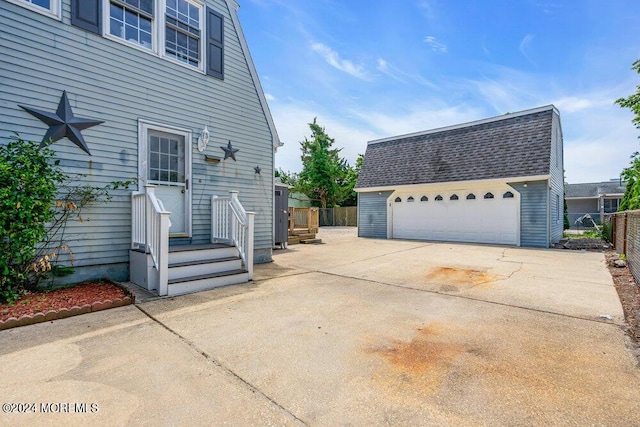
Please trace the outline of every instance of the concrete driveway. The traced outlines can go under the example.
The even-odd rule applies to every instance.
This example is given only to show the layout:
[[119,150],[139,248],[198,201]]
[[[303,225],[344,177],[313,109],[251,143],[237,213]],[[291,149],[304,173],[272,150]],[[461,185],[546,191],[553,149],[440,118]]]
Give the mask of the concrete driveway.
[[[322,245],[298,245],[274,252],[274,263],[257,267],[255,280],[251,284],[161,300],[0,332],[0,403],[36,403],[36,414],[0,413],[1,425],[88,425],[454,425],[640,425],[640,372],[622,329],[623,314],[602,254],[459,244],[357,239],[354,229],[321,229]],[[41,413],[43,409],[71,407],[76,413]]]

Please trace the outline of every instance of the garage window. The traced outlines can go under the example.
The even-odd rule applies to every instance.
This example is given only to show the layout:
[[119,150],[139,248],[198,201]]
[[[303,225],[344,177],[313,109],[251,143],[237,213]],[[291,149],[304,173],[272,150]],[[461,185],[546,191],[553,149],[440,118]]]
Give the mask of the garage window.
[[514,196],[512,192],[508,191],[503,194],[503,198],[513,198]]
[[426,196],[422,196],[420,200],[421,202],[425,202],[428,201],[428,197]]
[[396,203],[400,203],[401,202],[401,198],[400,197],[396,197],[395,201]]
[[441,195],[437,195],[435,198],[435,201],[442,201],[443,199]]
[[472,193],[471,193],[466,196],[467,201],[468,200],[475,200],[476,198],[476,196]]
[[452,194],[454,195],[450,196],[450,200],[459,200],[459,198],[456,194]]
[[414,202],[414,200],[413,196],[410,196],[407,200],[407,202]]
[[488,192],[484,195],[484,199],[494,199],[494,195],[490,192]]

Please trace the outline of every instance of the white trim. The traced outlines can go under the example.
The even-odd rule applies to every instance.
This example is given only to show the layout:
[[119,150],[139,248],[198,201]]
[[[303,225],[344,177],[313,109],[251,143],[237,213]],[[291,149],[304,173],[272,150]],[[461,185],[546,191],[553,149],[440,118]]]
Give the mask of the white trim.
[[61,0],[50,0],[51,6],[49,9],[36,5],[25,0],[6,0],[9,2],[31,10],[41,14],[55,19],[61,21]]
[[507,113],[503,115],[485,119],[459,124],[423,131],[390,137],[369,141],[367,145],[370,145],[390,141],[418,136],[427,135],[457,129],[469,127],[503,120],[550,110],[553,111],[559,115],[559,113],[555,106],[551,105],[540,107],[513,113]]
[[244,35],[237,14],[239,7],[238,3],[234,0],[225,0],[240,43],[241,48],[244,54],[250,74],[254,83],[259,99],[262,108],[264,113],[272,135],[272,140],[274,152],[276,152],[278,147],[285,145],[280,140],[262,87]]
[[185,213],[186,223],[185,225],[186,237],[192,236],[192,188],[193,190],[192,169],[193,133],[190,129],[164,124],[143,119],[138,119],[138,162],[139,190],[142,191],[147,182],[147,161],[148,147],[147,143],[149,130],[161,132],[177,134],[185,138],[185,179],[188,183],[185,194]]
[[485,186],[500,183],[532,182],[537,181],[544,181],[550,179],[550,175],[537,175],[537,176],[502,178],[482,180],[473,180],[446,182],[413,184],[405,185],[397,185],[359,188],[353,189],[358,193],[385,191],[409,191],[415,188],[422,188],[441,187],[447,189],[464,189],[473,186]]

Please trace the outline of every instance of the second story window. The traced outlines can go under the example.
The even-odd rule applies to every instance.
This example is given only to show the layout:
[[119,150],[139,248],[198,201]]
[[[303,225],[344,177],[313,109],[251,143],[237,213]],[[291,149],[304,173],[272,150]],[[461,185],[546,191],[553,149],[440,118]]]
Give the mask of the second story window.
[[166,0],[165,29],[165,54],[170,57],[195,67],[200,67],[201,21],[201,8],[185,0]]
[[61,0],[8,0],[9,2],[17,4],[26,8],[31,9],[39,13],[58,19],[60,19],[61,4]]
[[111,0],[109,12],[109,34],[148,49],[153,49],[152,38],[152,30],[154,19],[154,13],[153,0]]

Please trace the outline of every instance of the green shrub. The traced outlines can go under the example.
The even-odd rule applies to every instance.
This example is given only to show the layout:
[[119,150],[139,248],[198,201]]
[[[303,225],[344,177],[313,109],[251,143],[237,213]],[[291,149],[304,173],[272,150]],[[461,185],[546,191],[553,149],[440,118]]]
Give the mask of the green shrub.
[[0,252],[0,302],[12,302],[27,290],[34,290],[43,278],[51,277],[50,287],[54,285],[52,278],[72,274],[73,267],[60,264],[59,259],[61,254],[68,254],[72,265],[73,256],[66,230],[69,220],[83,221],[82,214],[83,208],[111,200],[110,190],[129,187],[135,180],[114,182],[104,187],[95,187],[81,183],[83,177],[66,175],[59,167],[59,161],[54,158],[55,153],[46,145],[41,147],[39,143],[31,142],[18,138],[0,146]]
[[[54,204],[58,185],[65,180],[65,175],[58,166],[58,161],[54,160],[54,152],[46,146],[40,147],[40,144],[23,140],[18,138],[0,146],[0,254],[0,301],[12,301],[18,298],[24,289],[29,289],[42,264],[34,263],[38,245],[47,235],[47,224],[55,218]],[[46,264],[49,258],[41,260]]]

